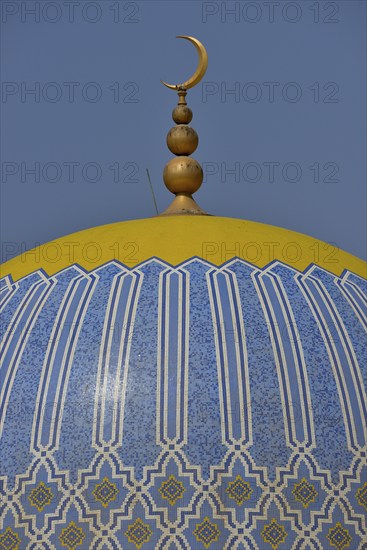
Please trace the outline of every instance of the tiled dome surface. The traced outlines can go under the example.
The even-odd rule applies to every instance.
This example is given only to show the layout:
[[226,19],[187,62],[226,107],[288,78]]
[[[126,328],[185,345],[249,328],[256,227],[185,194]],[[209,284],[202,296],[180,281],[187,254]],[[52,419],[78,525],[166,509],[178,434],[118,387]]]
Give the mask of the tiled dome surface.
[[314,264],[303,272],[277,260],[262,268],[237,258],[218,266],[196,257],[174,267],[156,257],[129,268],[114,260],[88,271],[74,264],[49,277],[42,269],[13,282],[9,275],[1,279],[2,339],[0,434],[0,549],[179,549],[303,549],[366,550],[367,472],[366,445],[367,389],[367,285],[364,279],[346,269],[339,277]]

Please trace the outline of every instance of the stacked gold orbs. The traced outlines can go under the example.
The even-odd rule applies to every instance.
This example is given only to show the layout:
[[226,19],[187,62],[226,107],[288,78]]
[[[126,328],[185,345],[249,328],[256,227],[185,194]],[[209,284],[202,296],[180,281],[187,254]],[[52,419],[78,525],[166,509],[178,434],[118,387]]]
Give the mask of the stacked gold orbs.
[[172,117],[176,125],[169,130],[167,137],[167,145],[171,152],[178,156],[169,161],[164,168],[163,177],[166,186],[173,194],[186,194],[191,195],[199,189],[203,180],[203,171],[199,163],[194,159],[189,157],[196,149],[198,145],[198,136],[196,132],[192,127],[188,126],[192,119],[192,112],[185,102],[186,91],[181,89],[178,93],[179,97],[179,102],[173,111]]

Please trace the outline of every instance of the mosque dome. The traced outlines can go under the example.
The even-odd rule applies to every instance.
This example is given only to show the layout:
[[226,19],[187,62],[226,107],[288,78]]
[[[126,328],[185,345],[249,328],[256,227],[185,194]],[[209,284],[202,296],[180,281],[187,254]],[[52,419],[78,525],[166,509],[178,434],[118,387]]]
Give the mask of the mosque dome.
[[[165,216],[117,223],[85,230],[46,244],[2,264],[0,284],[1,329],[0,488],[0,549],[44,549],[205,550],[366,549],[367,531],[367,360],[367,286],[365,262],[316,239],[281,228],[243,220],[204,215],[191,197],[200,179],[196,164],[189,188],[180,187],[191,172],[186,163],[186,177],[168,171],[166,182],[177,196]],[[171,132],[170,144],[180,159],[186,146]]]

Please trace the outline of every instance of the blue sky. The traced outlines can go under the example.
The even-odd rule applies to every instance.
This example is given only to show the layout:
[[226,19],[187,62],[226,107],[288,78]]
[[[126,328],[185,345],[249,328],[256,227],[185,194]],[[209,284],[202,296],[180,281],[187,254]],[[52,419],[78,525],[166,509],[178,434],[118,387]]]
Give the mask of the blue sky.
[[146,167],[150,172],[160,212],[172,201],[162,181],[163,166],[172,156],[164,141],[172,124],[171,113],[178,96],[160,84],[160,78],[173,83],[181,82],[194,72],[198,60],[194,46],[174,36],[181,34],[196,36],[206,45],[210,63],[202,83],[188,93],[187,100],[195,115],[191,124],[199,133],[199,146],[194,155],[204,168],[205,181],[195,197],[202,208],[213,214],[263,222],[309,234],[366,259],[366,3],[357,1],[317,2],[307,0],[267,2],[133,1],[25,2],[1,1],[2,124],[1,129],[1,220],[2,260],[61,236],[96,225],[152,216],[155,212],[146,175]]

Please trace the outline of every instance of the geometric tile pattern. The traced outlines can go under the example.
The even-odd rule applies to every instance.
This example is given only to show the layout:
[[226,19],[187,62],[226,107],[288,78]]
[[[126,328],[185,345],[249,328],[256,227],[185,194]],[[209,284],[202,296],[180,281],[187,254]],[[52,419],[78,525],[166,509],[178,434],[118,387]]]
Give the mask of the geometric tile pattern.
[[358,503],[366,509],[367,512],[367,481],[364,485],[357,490],[356,496]]
[[51,277],[40,270],[14,283],[9,276],[0,281],[1,338],[0,403],[0,550],[35,549],[158,549],[343,550],[367,550],[367,527],[367,358],[367,282],[349,271],[338,277],[312,264],[304,273],[277,261],[262,269],[236,258],[218,267],[195,257],[175,267],[155,258],[131,269],[114,261],[87,272],[75,264]]
[[297,500],[302,503],[302,504],[306,509],[309,505],[309,504],[314,502],[318,494],[313,485],[304,478],[302,478],[301,482],[295,485],[292,492],[296,499]]
[[4,533],[0,535],[0,548],[3,550],[17,550],[19,549],[20,539],[17,533],[13,531],[10,527],[7,527],[7,528]]
[[205,548],[209,548],[213,542],[218,541],[220,535],[220,531],[215,523],[211,523],[209,517],[205,517],[202,523],[197,524],[195,529],[193,533],[197,541],[202,543]]
[[270,544],[273,550],[277,550],[280,544],[285,542],[287,535],[287,533],[283,526],[278,524],[276,520],[272,518],[271,522],[265,526],[261,534],[264,541]]
[[139,550],[143,545],[145,543],[149,542],[150,538],[151,538],[152,532],[149,525],[144,524],[142,520],[138,517],[133,524],[130,524],[125,534],[127,535],[128,541],[133,543]]
[[238,475],[233,482],[229,482],[228,487],[226,491],[230,497],[230,498],[234,499],[237,505],[240,506],[247,500],[248,500],[253,492],[249,483],[245,481]]
[[96,500],[100,502],[103,507],[107,507],[110,502],[117,499],[118,491],[116,488],[115,484],[109,482],[108,478],[104,477],[102,483],[98,484],[93,491],[93,495],[95,496]]
[[85,536],[82,529],[77,526],[74,522],[70,522],[70,524],[66,528],[62,529],[62,534],[58,537],[63,547],[65,547],[69,550],[75,550],[76,546],[82,545]]
[[48,487],[41,481],[36,488],[32,490],[28,498],[32,506],[36,506],[39,512],[43,511],[44,507],[51,503],[54,495],[49,487]]
[[352,542],[352,538],[349,533],[347,529],[343,528],[341,524],[338,521],[334,527],[329,529],[329,534],[328,532],[327,538],[332,546],[336,547],[338,550],[342,550],[350,547],[350,543]]
[[184,491],[185,493],[185,488],[182,483],[176,479],[174,475],[170,475],[166,481],[163,481],[159,490],[162,497],[168,500],[173,507],[178,499],[182,498]]

